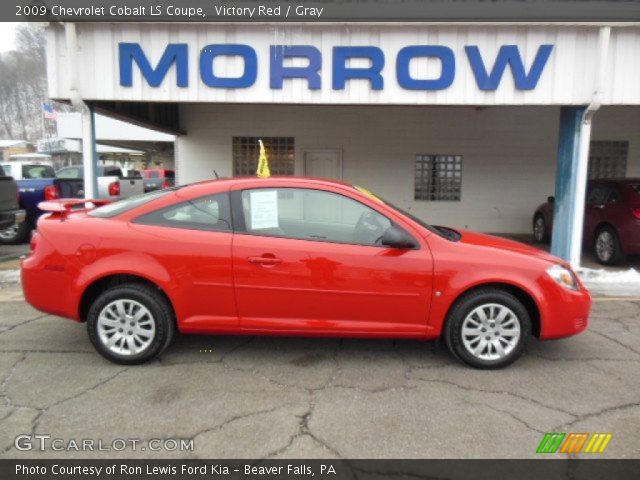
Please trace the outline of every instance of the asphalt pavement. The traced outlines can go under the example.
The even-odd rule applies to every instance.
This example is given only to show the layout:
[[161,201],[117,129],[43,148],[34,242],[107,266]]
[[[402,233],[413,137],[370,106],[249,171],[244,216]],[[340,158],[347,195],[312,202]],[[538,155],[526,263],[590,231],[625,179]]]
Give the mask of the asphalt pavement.
[[[614,435],[602,458],[640,458],[640,301],[597,298],[589,331],[577,337],[549,342],[533,341],[526,355],[504,371],[476,371],[457,363],[443,347],[434,342],[247,337],[178,336],[161,358],[143,366],[125,367],[109,363],[93,350],[83,325],[35,311],[23,301],[19,285],[10,280],[0,285],[0,457],[40,457],[69,458],[117,457],[186,458],[532,458],[545,432],[608,432]],[[152,439],[183,441],[188,449],[181,451],[170,442],[158,451],[130,443],[131,438],[147,446]],[[49,435],[62,450],[40,450],[33,434]],[[86,439],[98,442],[104,450],[78,451],[69,446]],[[17,450],[14,438],[27,435],[23,449],[31,445],[32,450]],[[118,440],[126,440],[128,447],[120,450]]]

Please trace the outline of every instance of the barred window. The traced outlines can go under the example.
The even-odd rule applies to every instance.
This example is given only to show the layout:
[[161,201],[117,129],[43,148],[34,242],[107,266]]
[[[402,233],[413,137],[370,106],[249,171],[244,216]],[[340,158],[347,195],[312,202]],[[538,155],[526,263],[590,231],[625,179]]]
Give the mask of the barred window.
[[439,201],[460,201],[461,197],[462,165],[462,155],[437,155],[417,154],[415,164],[415,192],[414,196],[415,200]]
[[625,178],[627,167],[628,141],[592,141],[590,145],[589,162],[589,179],[615,178]]
[[256,174],[260,150],[259,147],[259,139],[262,139],[269,162],[270,171],[272,175],[294,175],[294,137],[233,137],[233,176],[252,176]]

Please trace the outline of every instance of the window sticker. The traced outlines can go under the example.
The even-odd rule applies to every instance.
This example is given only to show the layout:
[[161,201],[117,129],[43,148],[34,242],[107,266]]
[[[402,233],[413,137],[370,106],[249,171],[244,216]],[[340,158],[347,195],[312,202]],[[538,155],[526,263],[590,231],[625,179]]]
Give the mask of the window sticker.
[[251,227],[253,230],[258,229],[279,228],[278,211],[278,198],[276,190],[251,191],[250,195],[250,207]]

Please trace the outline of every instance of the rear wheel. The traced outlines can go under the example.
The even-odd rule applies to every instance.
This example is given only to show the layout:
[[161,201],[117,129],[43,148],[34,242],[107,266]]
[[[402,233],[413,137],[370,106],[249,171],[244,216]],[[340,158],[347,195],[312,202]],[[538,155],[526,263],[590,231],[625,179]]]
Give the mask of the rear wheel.
[[507,366],[516,360],[525,350],[531,331],[531,321],[527,310],[517,298],[505,291],[495,288],[484,288],[465,295],[458,300],[448,316],[445,332],[445,340],[448,347],[455,356],[472,367],[482,369],[495,369]]
[[598,262],[604,265],[618,265],[624,262],[626,258],[626,256],[622,248],[619,238],[615,229],[609,226],[599,228],[596,234],[594,244],[594,251]]
[[136,364],[145,362],[159,355],[170,344],[174,331],[174,321],[172,309],[165,297],[155,288],[145,285],[132,283],[115,286],[102,293],[91,305],[87,318],[87,327],[90,340],[99,353],[113,362],[123,364]]
[[534,217],[533,226],[533,231],[534,241],[537,243],[547,243],[549,240],[549,235],[544,217],[540,213]]
[[28,241],[30,236],[31,230],[29,223],[26,221],[24,221],[7,229],[0,231],[0,244],[20,244],[24,243]]

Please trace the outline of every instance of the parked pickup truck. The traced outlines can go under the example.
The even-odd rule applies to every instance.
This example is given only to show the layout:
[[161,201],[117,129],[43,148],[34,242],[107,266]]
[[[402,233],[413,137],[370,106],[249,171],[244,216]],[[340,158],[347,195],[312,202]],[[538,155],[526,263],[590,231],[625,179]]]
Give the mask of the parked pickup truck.
[[26,211],[26,218],[24,222],[10,228],[3,230],[0,236],[0,244],[14,244],[23,243],[29,240],[31,231],[35,226],[37,220],[43,212],[37,207],[41,201],[62,198],[82,198],[84,194],[82,181],[70,179],[57,179],[51,162],[29,161],[12,161],[1,164],[5,174],[13,177],[17,183],[19,194],[20,208]]
[[142,171],[142,175],[144,179],[144,191],[149,192],[172,187],[175,183],[175,173],[173,170],[163,169],[147,169]]
[[17,184],[11,176],[6,176],[4,171],[0,165],[0,238],[4,235],[5,231],[10,231],[17,230],[24,221],[26,217],[25,211],[19,208],[19,197]]
[[[97,197],[103,199],[117,200],[144,193],[143,179],[139,176],[126,176],[120,167],[114,166],[98,166],[98,186]],[[74,166],[65,167],[57,171],[57,177],[63,179],[84,179],[84,167],[81,165]]]

